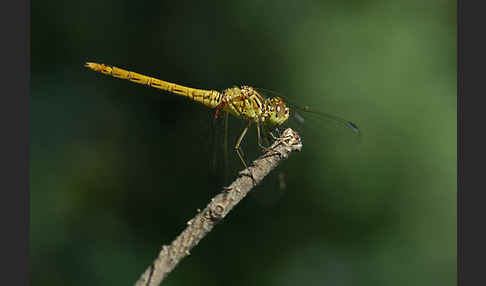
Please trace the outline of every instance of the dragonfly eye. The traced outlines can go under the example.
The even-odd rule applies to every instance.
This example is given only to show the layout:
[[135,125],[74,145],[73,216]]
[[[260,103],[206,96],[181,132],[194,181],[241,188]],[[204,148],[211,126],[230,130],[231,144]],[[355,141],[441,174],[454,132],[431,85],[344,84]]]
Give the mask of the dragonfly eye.
[[289,115],[289,109],[285,103],[281,98],[277,97],[273,97],[273,98],[267,100],[268,107],[268,111],[270,112],[269,120],[268,118],[268,124],[273,126],[282,124],[283,123],[288,119]]
[[278,116],[287,117],[288,117],[289,112],[289,108],[287,107],[285,103],[281,102],[279,103],[278,103],[276,108]]

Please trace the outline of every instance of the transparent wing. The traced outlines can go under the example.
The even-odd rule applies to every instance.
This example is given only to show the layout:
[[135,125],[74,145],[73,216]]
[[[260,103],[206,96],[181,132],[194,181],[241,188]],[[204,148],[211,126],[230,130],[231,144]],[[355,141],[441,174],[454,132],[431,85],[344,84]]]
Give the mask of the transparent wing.
[[356,134],[360,134],[360,130],[358,126],[354,123],[343,118],[330,114],[318,111],[313,110],[312,108],[307,106],[303,107],[298,106],[293,104],[289,104],[294,111],[293,115],[298,122],[304,123],[306,117],[313,116],[320,119],[329,121],[334,122],[347,128],[348,128]]
[[347,128],[359,135],[361,132],[358,126],[353,122],[332,114],[326,113],[316,109],[309,106],[302,106],[295,103],[290,100],[285,96],[277,92],[268,89],[256,88],[263,96],[270,94],[281,97],[289,106],[291,111],[291,115],[293,119],[299,124],[304,124],[306,120],[304,119],[313,117],[321,121],[333,122],[339,125]]

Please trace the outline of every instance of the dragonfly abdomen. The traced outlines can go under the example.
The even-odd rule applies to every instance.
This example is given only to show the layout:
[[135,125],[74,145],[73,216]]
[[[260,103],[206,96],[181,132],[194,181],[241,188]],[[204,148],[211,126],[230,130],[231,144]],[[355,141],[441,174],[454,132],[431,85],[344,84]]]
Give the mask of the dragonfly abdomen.
[[220,92],[213,90],[207,90],[191,88],[161,80],[156,78],[140,74],[113,66],[90,62],[89,62],[84,65],[94,71],[107,75],[144,85],[163,90],[189,98],[210,108],[216,108],[221,102],[222,96]]

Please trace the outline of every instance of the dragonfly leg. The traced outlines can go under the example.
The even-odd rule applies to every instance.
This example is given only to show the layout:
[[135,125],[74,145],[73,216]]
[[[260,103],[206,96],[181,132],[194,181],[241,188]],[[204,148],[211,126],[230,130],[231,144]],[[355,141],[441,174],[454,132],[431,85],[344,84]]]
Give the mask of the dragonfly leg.
[[257,137],[258,145],[262,148],[264,152],[266,152],[270,150],[270,148],[263,145],[261,141],[262,138],[261,133],[261,128],[259,123],[257,123]]
[[240,160],[244,166],[248,171],[251,178],[254,184],[255,186],[256,184],[256,182],[253,176],[251,169],[248,169],[246,162],[243,157],[241,147],[240,149],[240,145],[250,126],[251,125],[251,121],[249,121],[247,125],[242,132],[237,141],[235,146],[235,150]]
[[[264,152],[271,152],[275,155],[279,155],[280,157],[281,153],[280,152],[273,150],[268,147],[263,146],[260,142],[259,142],[260,147],[263,148]],[[264,124],[263,126],[263,130],[268,134],[266,135],[270,135],[270,138],[271,136],[274,141],[278,140],[279,138],[273,134],[273,132],[268,129]],[[258,138],[259,137],[260,139],[260,134],[259,125],[257,125]]]
[[[278,127],[272,130],[268,129],[267,130],[268,134],[270,134],[270,138],[271,136],[273,140],[277,140],[282,134],[278,128]],[[273,132],[276,132],[277,134],[276,136]]]
[[269,133],[273,140],[277,140],[279,138],[277,137],[273,134],[274,133],[270,131]]
[[220,104],[215,107],[216,111],[215,109],[215,113],[214,118],[217,119],[218,119],[218,113],[221,112],[219,111],[223,109],[226,104],[223,100]]
[[235,146],[235,149],[241,161],[245,168],[245,169],[248,168],[248,167],[245,160],[244,160],[241,152],[240,145],[249,128],[251,124],[251,120],[246,127],[244,129],[238,139]]

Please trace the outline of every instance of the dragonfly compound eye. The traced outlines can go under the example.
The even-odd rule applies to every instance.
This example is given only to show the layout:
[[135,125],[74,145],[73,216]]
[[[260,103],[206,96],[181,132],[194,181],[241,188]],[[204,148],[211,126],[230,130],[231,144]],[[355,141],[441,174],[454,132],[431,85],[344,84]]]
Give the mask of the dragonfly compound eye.
[[271,125],[280,125],[286,121],[288,121],[287,120],[289,116],[289,109],[288,107],[282,98],[278,97],[275,97],[268,100],[268,109],[270,113],[270,115],[268,123]]

